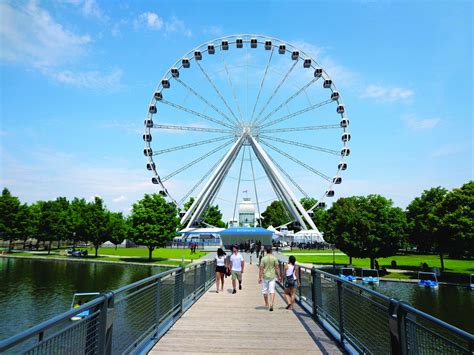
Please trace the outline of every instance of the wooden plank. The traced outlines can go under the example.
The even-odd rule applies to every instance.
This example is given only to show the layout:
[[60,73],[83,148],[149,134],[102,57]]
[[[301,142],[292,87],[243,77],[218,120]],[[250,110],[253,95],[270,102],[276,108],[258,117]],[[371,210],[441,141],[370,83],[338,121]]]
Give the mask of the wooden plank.
[[280,354],[296,353],[301,354],[342,353],[337,344],[311,319],[303,325],[303,322],[308,320],[306,313],[298,307],[291,311],[285,309],[286,304],[279,293],[275,298],[274,311],[270,312],[264,305],[264,301],[258,281],[258,268],[254,265],[247,264],[243,278],[243,290],[232,295],[231,278],[225,278],[224,292],[215,293],[215,286],[199,299],[173,326],[160,340],[150,352],[150,354],[194,354],[217,353],[247,354],[252,353]]

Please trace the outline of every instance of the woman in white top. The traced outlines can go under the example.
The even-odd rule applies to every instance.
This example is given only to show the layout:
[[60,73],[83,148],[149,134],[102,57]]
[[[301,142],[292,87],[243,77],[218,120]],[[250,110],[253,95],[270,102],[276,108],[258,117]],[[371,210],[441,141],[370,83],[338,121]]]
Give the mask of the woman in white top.
[[219,291],[219,284],[221,284],[221,291],[223,291],[224,282],[224,278],[226,274],[227,270],[227,261],[226,254],[222,249],[222,248],[217,249],[217,254],[215,258],[216,266],[216,284],[217,288],[216,293],[220,292]]
[[284,281],[285,291],[285,297],[288,305],[287,305],[286,309],[293,309],[293,306],[295,302],[296,287],[300,287],[300,282],[298,276],[297,278],[298,273],[298,269],[295,264],[297,259],[293,256],[290,256],[288,263],[284,267],[284,273],[285,277]]

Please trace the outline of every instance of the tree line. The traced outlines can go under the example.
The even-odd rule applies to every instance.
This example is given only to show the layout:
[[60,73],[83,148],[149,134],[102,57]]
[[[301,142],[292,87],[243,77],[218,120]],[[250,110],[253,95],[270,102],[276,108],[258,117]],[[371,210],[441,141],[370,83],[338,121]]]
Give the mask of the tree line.
[[[474,182],[470,181],[461,187],[449,191],[441,187],[436,187],[426,190],[409,204],[405,210],[394,206],[391,200],[379,195],[357,196],[340,198],[328,209],[314,209],[313,220],[324,235],[324,239],[345,253],[351,258],[370,258],[372,268],[376,258],[392,256],[400,249],[413,248],[420,252],[437,253],[440,257],[441,269],[444,269],[443,255],[447,254],[453,258],[474,257]],[[282,203],[275,200],[262,214],[264,227],[281,225],[287,223],[289,218]],[[305,209],[310,209],[318,202],[314,198],[304,198],[300,200]]]
[[[0,198],[0,239],[7,241],[9,250],[12,250],[14,242],[22,241],[24,250],[29,242],[35,241],[34,248],[38,249],[41,243],[49,255],[56,242],[58,249],[61,242],[67,241],[71,243],[74,250],[80,241],[92,244],[95,249],[95,256],[98,256],[98,249],[104,242],[109,241],[116,245],[121,243],[126,238],[139,245],[144,245],[149,249],[149,260],[155,248],[164,246],[177,235],[176,230],[180,228],[177,208],[158,194],[147,194],[140,200],[133,205],[130,215],[125,217],[121,212],[113,212],[109,211],[100,197],[95,197],[93,201],[77,198],[70,201],[64,197],[48,201],[38,201],[30,205],[23,203],[5,187]],[[212,225],[223,226],[222,215],[218,206],[209,206],[205,211],[202,218],[203,222]]]
[[[449,191],[441,187],[435,187],[425,191],[411,202],[405,210],[394,206],[391,200],[379,195],[357,196],[339,198],[329,209],[317,208],[313,210],[313,220],[323,234],[326,241],[332,244],[352,258],[370,258],[372,268],[376,258],[394,255],[400,248],[415,248],[421,252],[437,253],[444,269],[443,255],[447,254],[453,257],[472,257],[474,253],[474,182],[470,181],[461,187]],[[13,196],[8,189],[4,188],[0,200],[0,238],[8,241],[10,250],[14,241],[36,240],[37,246],[41,241],[49,253],[55,242],[68,241],[75,247],[78,242],[88,242],[94,246],[96,256],[100,245],[107,241],[118,244],[127,238],[148,248],[150,260],[154,249],[165,245],[177,235],[176,231],[180,228],[177,208],[158,194],[147,194],[133,205],[130,215],[109,211],[101,198],[95,197],[93,201],[76,198],[69,202],[64,196],[50,201],[39,201],[30,205],[21,203],[18,197]],[[262,214],[261,222],[265,228],[271,225],[276,227],[287,223],[290,219],[281,201],[273,201]],[[223,227],[222,214],[218,206],[209,206],[201,217],[200,227],[209,225]],[[306,197],[301,200],[302,205],[308,210],[317,204],[317,199]],[[192,198],[184,205],[188,207],[194,202]]]

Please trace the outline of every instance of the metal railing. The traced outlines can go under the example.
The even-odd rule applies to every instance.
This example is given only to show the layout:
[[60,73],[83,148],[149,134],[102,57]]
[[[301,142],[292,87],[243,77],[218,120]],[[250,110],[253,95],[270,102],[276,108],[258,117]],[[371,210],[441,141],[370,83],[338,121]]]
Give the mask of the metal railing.
[[[313,319],[320,324],[334,336],[347,351],[354,353],[385,354],[389,353],[396,354],[474,354],[474,335],[468,333],[414,308],[408,304],[381,294],[364,287],[315,268],[307,268],[300,265],[299,274],[301,285],[296,295],[297,302],[312,315]],[[279,262],[282,271],[283,263]]]
[[[93,300],[79,307],[66,312],[16,335],[0,342],[0,353],[47,354],[115,354],[147,352],[176,321],[215,281],[215,268],[213,262],[203,262],[183,267],[178,267],[133,283],[114,291],[104,293]],[[79,320],[71,320],[83,311],[89,314]]]

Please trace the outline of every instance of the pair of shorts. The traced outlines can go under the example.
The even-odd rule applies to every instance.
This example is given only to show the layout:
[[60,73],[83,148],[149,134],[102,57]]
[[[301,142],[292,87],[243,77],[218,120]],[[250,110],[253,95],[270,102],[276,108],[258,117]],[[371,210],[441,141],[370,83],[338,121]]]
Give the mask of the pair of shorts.
[[275,293],[275,289],[276,279],[273,279],[269,280],[263,279],[262,286],[262,294],[273,294]]
[[220,273],[225,274],[226,272],[226,267],[224,266],[216,266],[216,267],[215,271]]
[[232,280],[234,280],[239,279],[237,280],[242,281],[242,272],[240,271],[232,271]]

